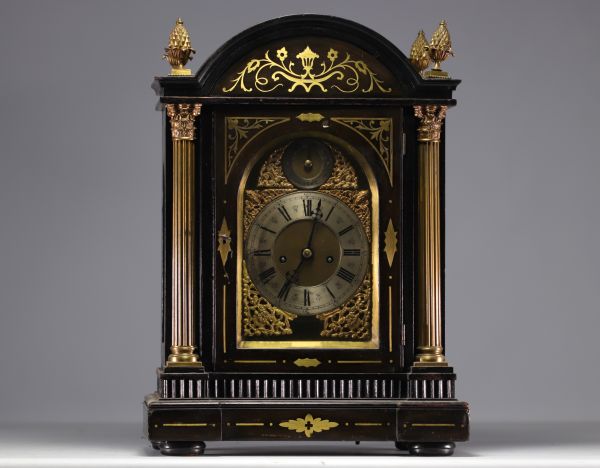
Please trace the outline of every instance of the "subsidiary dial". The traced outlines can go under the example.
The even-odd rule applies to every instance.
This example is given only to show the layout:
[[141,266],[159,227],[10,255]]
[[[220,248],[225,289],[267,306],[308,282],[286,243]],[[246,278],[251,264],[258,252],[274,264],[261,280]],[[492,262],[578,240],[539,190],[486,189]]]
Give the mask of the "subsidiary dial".
[[282,165],[285,176],[290,180],[292,184],[301,189],[313,189],[319,187],[331,176],[334,159],[331,150],[325,143],[318,139],[312,138],[301,138],[293,141],[289,144],[284,153],[282,160]]
[[362,224],[354,212],[337,198],[320,192],[300,191],[279,197],[264,207],[249,228],[245,249],[245,257],[249,275],[259,292],[272,304],[284,310],[301,315],[313,315],[325,312],[340,306],[352,296],[363,281],[369,265],[369,246]]

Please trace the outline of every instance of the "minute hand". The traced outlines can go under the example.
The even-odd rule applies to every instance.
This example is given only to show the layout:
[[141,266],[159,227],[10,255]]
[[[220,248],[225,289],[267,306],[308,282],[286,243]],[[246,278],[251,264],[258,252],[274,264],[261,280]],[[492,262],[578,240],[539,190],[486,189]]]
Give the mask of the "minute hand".
[[307,244],[306,248],[309,249],[311,248],[312,242],[317,224],[322,216],[321,207],[321,201],[320,199],[317,205],[317,209],[313,212],[313,223],[309,238]]

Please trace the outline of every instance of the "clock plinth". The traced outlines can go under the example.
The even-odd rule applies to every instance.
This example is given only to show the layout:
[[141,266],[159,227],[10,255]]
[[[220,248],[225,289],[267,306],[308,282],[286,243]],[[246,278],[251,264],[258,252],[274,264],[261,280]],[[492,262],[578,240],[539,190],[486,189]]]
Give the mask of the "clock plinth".
[[[353,22],[325,16],[299,15],[265,22],[229,40],[194,76],[160,77],[154,83],[164,115],[163,294],[163,359],[156,392],[145,398],[146,433],[153,447],[168,455],[203,454],[208,441],[269,440],[383,440],[415,455],[450,455],[455,443],[469,439],[468,405],[455,398],[456,375],[445,357],[444,323],[444,121],[447,109],[455,104],[452,95],[458,80],[425,80],[402,53],[381,36]],[[181,25],[172,35],[170,46],[192,51]]]

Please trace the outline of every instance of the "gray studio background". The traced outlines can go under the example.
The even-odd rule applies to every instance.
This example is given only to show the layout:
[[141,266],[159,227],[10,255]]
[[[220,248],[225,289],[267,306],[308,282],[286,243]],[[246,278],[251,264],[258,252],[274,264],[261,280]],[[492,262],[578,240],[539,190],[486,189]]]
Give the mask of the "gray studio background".
[[600,228],[599,78],[600,3],[579,1],[294,1],[24,1],[0,2],[0,42],[2,46],[0,92],[0,421],[141,421],[143,396],[155,388],[155,369],[160,361],[161,119],[150,84],[154,75],[168,73],[169,67],[160,57],[176,17],[183,16],[198,54],[191,64],[194,70],[227,39],[255,23],[281,15],[308,12],[342,16],[372,27],[407,53],[420,27],[430,36],[440,20],[446,18],[457,55],[443,67],[463,81],[455,95],[459,103],[447,116],[447,355],[458,371],[458,396],[471,403],[473,420],[600,420],[598,353],[597,337],[600,330],[600,251],[597,241]]

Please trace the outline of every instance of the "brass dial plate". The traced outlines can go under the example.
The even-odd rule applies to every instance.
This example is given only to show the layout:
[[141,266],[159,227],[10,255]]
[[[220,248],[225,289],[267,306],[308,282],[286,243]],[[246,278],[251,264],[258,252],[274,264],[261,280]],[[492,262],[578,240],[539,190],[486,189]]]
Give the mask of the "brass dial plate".
[[298,191],[278,197],[263,208],[249,228],[245,248],[245,257],[249,275],[258,290],[270,303],[283,310],[302,315],[315,315],[335,309],[351,298],[362,282],[369,266],[369,244],[361,222],[352,209],[335,197],[321,192],[309,191]]

